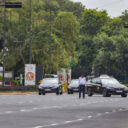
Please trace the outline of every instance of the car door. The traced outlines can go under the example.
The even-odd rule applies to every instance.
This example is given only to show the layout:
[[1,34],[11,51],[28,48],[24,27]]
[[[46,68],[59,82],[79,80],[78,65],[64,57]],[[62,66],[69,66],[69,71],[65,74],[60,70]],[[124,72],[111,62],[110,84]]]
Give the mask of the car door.
[[94,92],[97,93],[101,93],[101,89],[102,87],[101,82],[99,78],[94,78],[93,80],[92,78],[93,88]]

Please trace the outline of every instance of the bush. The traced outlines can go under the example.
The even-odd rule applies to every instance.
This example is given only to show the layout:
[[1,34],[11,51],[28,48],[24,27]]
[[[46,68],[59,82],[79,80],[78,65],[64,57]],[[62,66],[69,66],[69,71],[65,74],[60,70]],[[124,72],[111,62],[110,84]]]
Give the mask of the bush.
[[19,85],[19,81],[18,80],[14,80],[15,85]]
[[0,76],[0,81],[2,81],[2,76]]
[[22,92],[27,91],[38,91],[38,86],[10,86],[12,87],[6,86],[7,87],[0,86],[0,91],[5,91],[3,92],[10,91],[24,91]]

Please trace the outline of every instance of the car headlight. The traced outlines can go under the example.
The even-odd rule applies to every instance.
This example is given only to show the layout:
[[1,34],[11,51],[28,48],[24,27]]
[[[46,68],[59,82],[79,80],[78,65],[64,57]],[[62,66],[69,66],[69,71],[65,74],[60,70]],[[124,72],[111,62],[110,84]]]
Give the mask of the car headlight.
[[40,86],[39,85],[39,89],[42,89],[44,87]]

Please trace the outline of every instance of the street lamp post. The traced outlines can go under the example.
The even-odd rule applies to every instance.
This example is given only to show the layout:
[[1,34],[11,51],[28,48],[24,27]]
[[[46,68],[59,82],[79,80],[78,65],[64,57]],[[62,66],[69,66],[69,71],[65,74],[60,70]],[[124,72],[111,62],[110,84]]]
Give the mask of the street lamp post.
[[49,50],[49,73],[51,77],[52,69],[52,56],[51,58],[52,52],[51,54],[52,49],[51,45],[52,41],[52,28],[51,23],[52,25],[51,20],[51,7],[50,10],[50,37]]
[[[125,27],[124,28],[128,29],[128,24],[127,24],[123,26]],[[127,82],[127,74],[125,74],[125,78]]]
[[124,25],[124,28],[128,28],[128,25]]
[[[2,86],[4,86],[5,82],[5,50],[6,36],[6,7],[4,7],[4,35],[3,48],[3,67],[2,80]],[[6,3],[6,0],[4,0],[4,3]]]
[[0,6],[4,6],[4,34],[3,47],[3,66],[2,79],[2,86],[4,86],[5,82],[5,50],[6,38],[7,34],[6,36],[6,28],[7,24],[6,15],[6,8],[21,8],[22,7],[22,3],[21,2],[15,3],[10,2],[6,2],[6,0],[3,0],[4,4],[0,4]]
[[30,23],[29,30],[29,64],[33,63],[32,62],[32,42],[31,29],[31,24],[32,10],[32,0],[29,1],[29,7],[30,5],[29,9],[30,8],[29,14],[30,18],[30,22],[29,25]]

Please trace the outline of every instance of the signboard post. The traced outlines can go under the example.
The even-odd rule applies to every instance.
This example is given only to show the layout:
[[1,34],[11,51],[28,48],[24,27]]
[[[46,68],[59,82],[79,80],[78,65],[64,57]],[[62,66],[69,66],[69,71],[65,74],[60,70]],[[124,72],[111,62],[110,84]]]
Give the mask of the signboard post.
[[59,70],[58,73],[59,82],[61,82],[64,87],[66,93],[67,91],[68,85],[70,84],[71,80],[71,69],[65,68],[61,68],[60,72]]
[[36,65],[34,64],[25,64],[25,83],[26,87],[28,85],[35,85],[36,83],[35,84],[36,78]]
[[66,82],[66,69],[65,68],[61,68],[59,72],[58,70],[58,76],[59,82],[61,82],[63,84],[67,83]]

